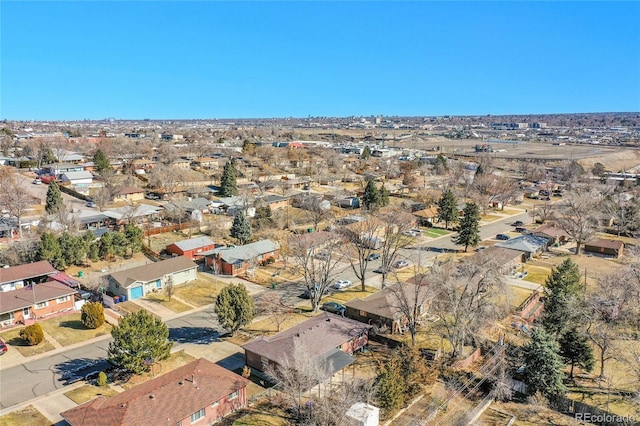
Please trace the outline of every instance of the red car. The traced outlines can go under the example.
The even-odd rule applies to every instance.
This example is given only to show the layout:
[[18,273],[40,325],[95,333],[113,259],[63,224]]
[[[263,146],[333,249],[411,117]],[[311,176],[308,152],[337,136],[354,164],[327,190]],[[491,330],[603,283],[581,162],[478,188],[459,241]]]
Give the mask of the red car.
[[8,348],[4,341],[1,338],[0,341],[0,355],[2,355],[7,352]]

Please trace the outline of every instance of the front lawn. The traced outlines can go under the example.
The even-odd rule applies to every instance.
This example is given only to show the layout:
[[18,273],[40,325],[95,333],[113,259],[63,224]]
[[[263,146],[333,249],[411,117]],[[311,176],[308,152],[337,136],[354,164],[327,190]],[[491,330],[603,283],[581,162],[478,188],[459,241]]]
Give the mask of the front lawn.
[[78,312],[41,321],[40,323],[44,330],[63,346],[67,346],[76,343],[84,341],[110,333],[112,327],[107,323],[96,329],[89,329],[84,326],[81,320],[81,313]]
[[[113,306],[121,315],[125,315],[130,313],[134,313],[142,310],[146,310],[141,306],[139,305],[134,302],[128,300],[125,302],[121,302]],[[149,313],[155,316],[156,315],[150,312]]]
[[0,425],[5,426],[21,426],[25,425],[34,426],[51,426],[51,422],[41,413],[36,408],[30,405],[29,406],[9,413],[0,417]]
[[145,299],[158,303],[174,312],[179,313],[191,310],[192,307],[181,302],[174,298],[169,299],[164,293],[150,293],[145,296]]
[[56,348],[46,339],[36,346],[28,346],[19,335],[20,330],[24,327],[16,327],[16,328],[0,333],[0,338],[9,345],[10,345],[9,350],[16,350],[25,357],[29,357],[50,351]]
[[539,266],[531,265],[528,264],[523,266],[525,270],[528,274],[524,279],[524,280],[532,282],[543,285],[545,284],[547,277],[551,274],[551,269]]
[[101,387],[88,384],[77,388],[63,394],[74,402],[79,405],[94,399],[98,396],[110,397],[118,394],[117,391],[108,386]]
[[[244,328],[244,331],[256,335],[271,335],[278,332],[278,322],[280,322],[280,331],[285,330],[311,318],[313,315],[309,313],[304,314],[295,312],[288,313],[279,314],[279,316],[269,315],[262,319],[251,323]],[[292,310],[296,310],[294,307]]]
[[359,282],[354,285],[346,289],[342,290],[334,290],[332,294],[323,299],[323,304],[325,300],[326,301],[336,301],[343,304],[353,299],[358,298],[364,298],[380,290],[369,286],[365,286],[365,292],[361,291],[361,286]]
[[423,228],[423,235],[432,238],[437,238],[451,233],[452,231],[440,228]]
[[225,283],[208,274],[198,273],[198,279],[175,287],[174,294],[179,298],[195,306],[203,306],[215,303],[216,297],[220,290],[225,287]]

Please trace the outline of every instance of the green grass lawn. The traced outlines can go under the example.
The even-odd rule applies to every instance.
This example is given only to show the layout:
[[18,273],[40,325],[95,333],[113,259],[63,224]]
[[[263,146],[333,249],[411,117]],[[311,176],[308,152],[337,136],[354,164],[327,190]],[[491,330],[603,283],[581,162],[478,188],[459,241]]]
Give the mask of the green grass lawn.
[[96,386],[92,385],[87,385],[77,388],[63,394],[66,396],[77,404],[79,405],[91,400],[101,395],[106,397],[110,397],[119,393],[117,391],[107,386],[103,387]]
[[21,426],[25,425],[34,426],[51,426],[52,423],[41,413],[33,406],[30,405],[26,407],[12,412],[0,417],[0,426]]
[[35,346],[28,346],[19,336],[19,332],[24,327],[16,327],[16,328],[0,333],[0,338],[10,346],[9,350],[16,350],[25,357],[36,355],[53,350],[55,347],[50,342],[46,340]]
[[524,265],[525,271],[529,273],[524,279],[524,280],[544,285],[547,278],[551,274],[551,270],[552,269],[533,265]]
[[40,322],[44,330],[63,346],[67,346],[76,343],[88,340],[92,338],[110,333],[112,326],[106,323],[96,329],[88,329],[82,324],[81,317],[81,313],[76,313],[48,319]]
[[432,238],[437,238],[451,233],[452,231],[447,230],[439,228],[425,228],[427,229],[423,229],[423,235]]
[[169,299],[164,293],[150,293],[145,296],[145,299],[158,303],[174,312],[179,313],[191,310],[192,307],[181,302],[174,298]]

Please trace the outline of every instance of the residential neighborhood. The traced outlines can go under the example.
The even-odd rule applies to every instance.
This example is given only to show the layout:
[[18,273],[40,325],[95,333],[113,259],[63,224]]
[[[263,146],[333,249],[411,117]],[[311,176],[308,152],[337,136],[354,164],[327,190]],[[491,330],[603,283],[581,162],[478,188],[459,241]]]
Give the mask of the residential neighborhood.
[[[474,131],[483,135],[465,140],[453,137],[454,121],[442,118],[419,123],[393,118],[365,118],[312,125],[304,120],[277,132],[258,120],[238,127],[116,121],[45,124],[14,122],[2,124],[12,135],[0,173],[0,326],[0,423],[82,425],[187,424],[333,425],[507,424],[510,418],[524,421],[532,407],[540,408],[534,424],[575,424],[575,413],[640,417],[638,351],[638,232],[640,225],[637,137],[602,131],[631,146],[594,146],[579,142],[580,128],[549,123],[546,127],[526,127],[530,141],[480,143],[513,132],[479,119]],[[576,134],[574,143],[557,148],[555,135]]]

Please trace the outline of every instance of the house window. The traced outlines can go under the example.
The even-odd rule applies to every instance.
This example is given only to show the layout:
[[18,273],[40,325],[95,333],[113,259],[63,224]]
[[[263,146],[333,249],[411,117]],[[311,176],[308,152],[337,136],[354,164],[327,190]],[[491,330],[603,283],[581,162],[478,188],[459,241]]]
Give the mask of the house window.
[[227,399],[229,400],[236,399],[234,398],[238,397],[238,392],[237,390],[233,392],[234,393],[229,394]]
[[13,319],[13,313],[11,312],[8,313],[0,314],[0,322],[8,321]]
[[70,300],[70,296],[68,294],[67,296],[61,297],[56,299],[56,303],[62,303],[66,302]]
[[213,407],[217,407],[220,403],[219,401],[216,401],[212,403],[211,406]]
[[191,413],[190,419],[191,423],[194,423],[201,419],[205,417],[205,408],[201,409],[192,414]]
[[36,304],[36,309],[41,309],[47,307],[49,305],[48,301],[44,301],[46,302],[41,302]]

